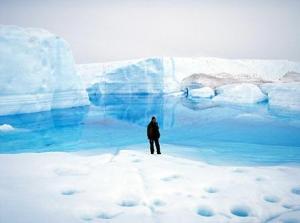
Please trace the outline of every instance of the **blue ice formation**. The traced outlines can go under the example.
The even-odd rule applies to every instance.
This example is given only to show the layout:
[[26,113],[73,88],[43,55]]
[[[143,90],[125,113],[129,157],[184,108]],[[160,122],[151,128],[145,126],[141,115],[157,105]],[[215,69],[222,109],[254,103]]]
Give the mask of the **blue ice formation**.
[[[296,110],[300,110],[299,91],[294,89],[300,89],[300,63],[282,60],[234,60],[204,57],[200,58],[158,57],[107,63],[77,65],[77,68],[89,93],[89,96],[113,94],[158,94],[181,93],[185,92],[188,97],[195,98],[211,98],[213,102],[222,103],[253,104],[269,101],[272,107],[281,107]],[[281,92],[264,90],[270,83],[277,86],[276,88]],[[297,87],[291,88],[279,87],[291,83]],[[281,99],[282,94],[285,98],[290,100]],[[288,101],[288,107],[284,102]]]
[[[159,57],[145,58],[134,60],[104,63],[75,65],[71,50],[67,42],[45,30],[12,26],[0,26],[0,115],[4,115],[45,111],[56,109],[88,105],[95,95],[154,94],[181,94],[185,92],[188,97],[195,98],[209,98],[212,102],[221,103],[253,104],[267,101],[271,107],[281,107],[300,111],[300,63],[283,60],[253,60],[247,59],[237,60],[203,57],[197,58]],[[293,87],[284,87],[292,83]]]
[[160,58],[150,58],[144,60],[138,61],[134,64],[130,64],[119,67],[111,71],[106,72],[105,75],[100,77],[98,81],[87,88],[89,94],[95,93],[110,94],[150,94],[148,93],[159,94],[163,93],[164,85],[164,73],[163,60]]
[[14,26],[5,26],[1,25],[0,30],[0,115],[46,111],[59,108],[65,108],[89,104],[87,93],[83,87],[76,70],[74,60],[69,46],[65,40],[44,30],[29,28],[22,28]]

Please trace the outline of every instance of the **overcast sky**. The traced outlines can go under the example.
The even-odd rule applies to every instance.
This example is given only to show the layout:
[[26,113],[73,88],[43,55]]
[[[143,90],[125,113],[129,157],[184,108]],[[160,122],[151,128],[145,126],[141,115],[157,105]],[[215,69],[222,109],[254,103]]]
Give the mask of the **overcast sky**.
[[152,56],[185,56],[189,57],[206,56],[229,58],[287,59],[296,61],[300,61],[300,0],[251,0],[247,1],[239,0],[172,0],[166,1],[160,0],[109,0],[105,1],[97,0],[0,0],[0,23],[17,25],[25,27],[39,27],[44,28],[66,39],[70,44],[77,63],[101,62]]

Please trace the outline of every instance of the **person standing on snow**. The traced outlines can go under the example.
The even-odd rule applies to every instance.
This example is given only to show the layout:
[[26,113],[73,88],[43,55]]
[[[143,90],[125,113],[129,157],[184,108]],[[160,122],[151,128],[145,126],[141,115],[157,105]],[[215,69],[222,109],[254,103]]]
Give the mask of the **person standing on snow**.
[[155,142],[155,146],[156,148],[157,154],[161,154],[160,149],[159,139],[160,137],[159,127],[155,117],[153,116],[150,122],[147,127],[147,135],[149,140],[150,146],[150,150],[151,154],[154,154],[154,145],[153,145]]

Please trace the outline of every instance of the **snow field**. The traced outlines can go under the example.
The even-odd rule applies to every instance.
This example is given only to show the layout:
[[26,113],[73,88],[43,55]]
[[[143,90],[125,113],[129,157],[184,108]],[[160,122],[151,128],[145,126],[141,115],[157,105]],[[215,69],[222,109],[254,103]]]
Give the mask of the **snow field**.
[[130,150],[122,150],[116,154],[98,154],[89,155],[65,153],[24,154],[10,155],[0,155],[1,166],[0,195],[2,204],[0,215],[3,222],[139,222],[228,222],[232,223],[251,222],[300,222],[300,172],[298,166],[259,166],[255,167],[239,166],[216,166],[197,161],[164,155],[158,156]]

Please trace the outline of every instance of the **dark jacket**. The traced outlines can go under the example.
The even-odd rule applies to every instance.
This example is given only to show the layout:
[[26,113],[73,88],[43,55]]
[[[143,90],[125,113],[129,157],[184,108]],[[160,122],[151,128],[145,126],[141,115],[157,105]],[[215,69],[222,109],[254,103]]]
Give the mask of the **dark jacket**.
[[152,140],[160,138],[160,134],[159,129],[157,122],[153,122],[151,121],[148,125],[147,129],[147,133],[148,139],[152,139]]

